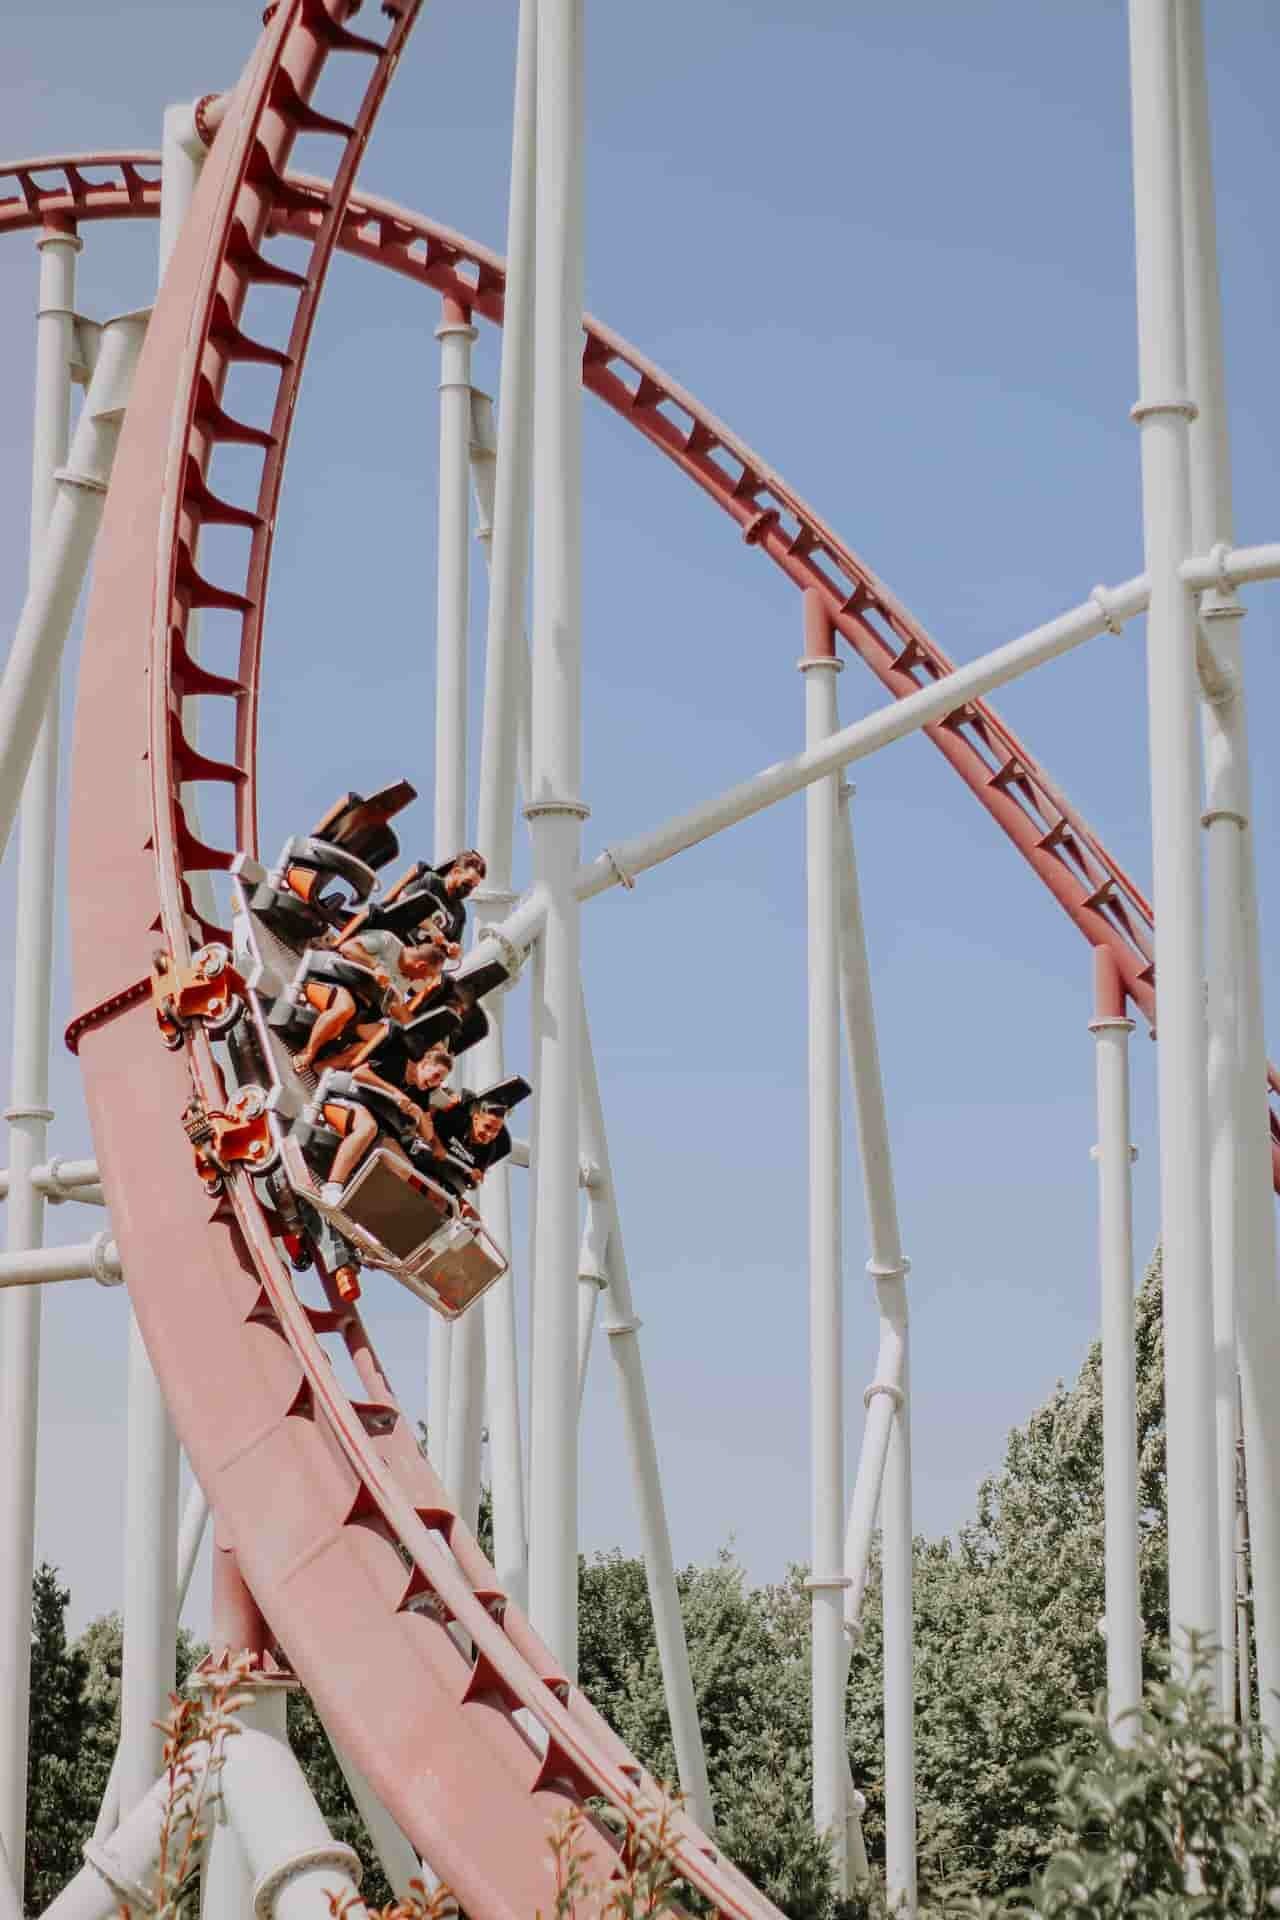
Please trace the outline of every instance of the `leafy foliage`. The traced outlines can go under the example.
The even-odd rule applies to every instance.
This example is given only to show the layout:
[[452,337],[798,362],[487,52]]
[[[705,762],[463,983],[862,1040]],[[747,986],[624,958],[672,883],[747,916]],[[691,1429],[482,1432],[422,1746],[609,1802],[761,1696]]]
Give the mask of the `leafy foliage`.
[[44,1562],[34,1577],[31,1652],[31,1700],[29,1733],[25,1878],[28,1909],[40,1911],[81,1864],[79,1850],[88,1803],[80,1755],[93,1721],[93,1709],[85,1696],[89,1665],[83,1650],[68,1645],[65,1618],[70,1592],[59,1583],[57,1570]]

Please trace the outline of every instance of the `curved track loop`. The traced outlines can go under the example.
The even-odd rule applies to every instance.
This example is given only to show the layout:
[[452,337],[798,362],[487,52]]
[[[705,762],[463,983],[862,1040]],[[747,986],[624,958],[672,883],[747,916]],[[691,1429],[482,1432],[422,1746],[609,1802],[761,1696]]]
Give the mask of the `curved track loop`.
[[[838,630],[896,699],[952,672],[952,663],[889,590],[773,470],[694,399],[613,331],[587,316],[583,382],[705,490],[798,587],[820,590]],[[986,702],[976,702],[926,732],[1092,944],[1112,951],[1128,992],[1150,1021],[1154,1021],[1153,919],[1148,901],[1033,757]],[[500,258],[438,223],[375,196],[351,195],[336,240],[339,248],[460,299],[476,313],[500,325],[505,278]],[[0,235],[51,220],[109,219],[159,212],[158,154],[123,153],[56,157],[0,165],[0,181],[15,179],[19,192],[0,199]],[[295,201],[275,208],[269,230],[312,238],[322,223],[331,188],[325,181],[299,177]],[[1275,1178],[1280,1189],[1280,1116],[1273,1102],[1271,1129]],[[1269,1067],[1271,1093],[1280,1096],[1280,1073]]]
[[[73,951],[86,1096],[134,1305],[183,1440],[258,1603],[334,1731],[406,1832],[474,1914],[524,1920],[556,1898],[548,1827],[564,1802],[599,1795],[621,1810],[658,1790],[564,1675],[504,1593],[417,1447],[354,1312],[303,1306],[251,1181],[241,1177],[215,1207],[193,1177],[178,1116],[192,1090],[211,1106],[225,1098],[221,1067],[204,1035],[169,1055],[135,989],[159,934],[180,962],[209,930],[192,912],[188,875],[229,865],[231,850],[199,844],[182,810],[182,785],[222,779],[237,788],[238,838],[252,844],[253,722],[270,540],[288,432],[311,323],[355,168],[377,105],[417,11],[417,0],[389,0],[386,42],[350,35],[344,0],[289,0],[279,7],[234,97],[153,314],[100,539],[78,701],[72,820]],[[372,59],[371,78],[354,128],[326,124],[343,145],[332,197],[315,211],[308,272],[286,276],[260,252],[275,214],[315,202],[281,177],[295,134],[321,125],[307,103],[326,59],[337,54]],[[724,1913],[756,1920],[774,1910],[684,1816],[675,1818],[678,1867]],[[198,694],[235,703],[238,760],[219,767],[192,751],[181,730],[181,701]],[[228,608],[241,616],[240,660],[234,677],[197,666],[185,643],[190,614],[198,607]],[[239,328],[247,289],[264,281],[287,287],[296,300],[287,353],[258,348]],[[269,423],[234,421],[221,405],[228,367],[239,358],[265,360],[279,372]],[[252,511],[218,499],[207,476],[211,453],[224,440],[262,448],[262,479]],[[243,577],[228,589],[198,572],[198,534],[207,523],[242,525],[250,537]],[[370,1398],[350,1402],[321,1343],[342,1337]],[[601,1884],[621,1868],[605,1828],[587,1827],[588,1872]]]

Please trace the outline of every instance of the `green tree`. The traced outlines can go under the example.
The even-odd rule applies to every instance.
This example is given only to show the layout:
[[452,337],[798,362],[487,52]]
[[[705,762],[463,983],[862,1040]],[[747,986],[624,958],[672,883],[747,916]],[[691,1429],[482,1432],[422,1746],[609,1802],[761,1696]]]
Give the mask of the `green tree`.
[[80,1845],[84,1837],[89,1804],[80,1758],[93,1713],[84,1696],[89,1662],[81,1650],[68,1644],[66,1622],[70,1591],[60,1584],[57,1569],[43,1562],[34,1576],[31,1642],[31,1676],[25,1858],[25,1896],[28,1913],[40,1913],[81,1864]]
[[[809,1740],[807,1602],[798,1568],[781,1587],[752,1591],[731,1554],[723,1551],[712,1568],[685,1568],[677,1580],[719,1837],[727,1852],[795,1920],[817,1920],[830,1906],[830,1850],[812,1833]],[[579,1672],[582,1688],[645,1766],[660,1779],[675,1783],[677,1769],[642,1561],[614,1552],[579,1562]]]

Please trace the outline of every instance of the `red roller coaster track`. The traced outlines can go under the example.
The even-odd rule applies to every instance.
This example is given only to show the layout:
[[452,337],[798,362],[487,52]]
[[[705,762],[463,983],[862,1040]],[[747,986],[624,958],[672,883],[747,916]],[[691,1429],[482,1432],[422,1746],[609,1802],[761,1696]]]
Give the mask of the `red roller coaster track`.
[[[952,672],[952,663],[914,618],[856,555],[757,454],[622,337],[589,316],[585,319],[584,383],[702,488],[799,589],[818,588],[844,638],[896,699]],[[1057,899],[1089,942],[1115,956],[1127,994],[1154,1022],[1153,919],[1149,902],[1036,760],[986,702],[975,702],[925,732]],[[505,279],[500,258],[445,226],[376,196],[351,194],[336,242],[340,249],[452,296],[486,319],[501,324]],[[0,179],[13,178],[20,191],[0,201],[0,233],[38,226],[53,217],[75,221],[155,216],[159,209],[158,154],[131,152],[53,157],[0,166]],[[303,202],[275,209],[267,231],[313,238],[328,206],[329,183],[300,175],[289,180]],[[1280,1114],[1272,1105],[1272,1159],[1280,1190]],[[1272,1094],[1280,1094],[1280,1074],[1270,1068]]]
[[[335,245],[452,294],[485,318],[501,320],[503,271],[494,256],[400,208],[353,193],[356,164],[421,0],[387,0],[385,40],[350,32],[351,0],[284,0],[235,92],[155,307],[123,432],[98,548],[78,700],[71,830],[71,896],[78,1039],[98,1156],[136,1311],[183,1440],[261,1609],[329,1723],[407,1834],[475,1913],[526,1917],[554,1898],[546,1827],[564,1800],[598,1795],[620,1809],[654,1786],[566,1677],[505,1594],[419,1449],[355,1312],[303,1306],[250,1179],[213,1205],[193,1177],[179,1116],[193,1089],[212,1106],[224,1096],[220,1065],[203,1034],[176,1056],[160,1047],[143,993],[158,936],[181,963],[209,929],[194,916],[188,875],[229,866],[234,850],[201,844],[183,813],[182,786],[223,781],[235,790],[238,845],[255,846],[255,720],[270,550],[298,381],[328,263]],[[756,455],[615,335],[588,322],[583,381],[699,484],[798,586],[821,591],[838,629],[896,698],[951,671],[951,664],[875,577]],[[929,734],[1093,945],[1111,949],[1133,1001],[1153,1013],[1150,906],[991,709],[975,703]],[[141,153],[53,158],[0,169],[19,189],[0,203],[0,230],[156,213],[155,156]],[[688,1820],[676,1819],[679,1868],[726,1915],[764,1915],[770,1906]],[[369,84],[353,127],[318,116],[308,102],[331,55],[371,60]],[[182,732],[181,703],[190,696],[234,702],[236,759],[221,766],[196,753]],[[190,613],[209,606],[241,615],[241,651],[232,674],[195,663],[185,640]],[[234,420],[221,404],[228,370],[239,359],[276,366],[279,385],[269,420]],[[212,452],[224,442],[261,448],[263,476],[252,507],[219,499],[208,480]],[[278,284],[295,302],[287,349],[261,347],[240,329],[248,290]],[[241,525],[249,536],[244,575],[228,588],[199,574],[198,537],[205,524]],[[287,176],[291,144],[302,131],[334,134],[341,158],[332,184]],[[340,1390],[323,1342],[342,1339],[369,1398],[355,1403]],[[260,250],[278,232],[310,242],[306,272],[286,273]],[[602,1881],[619,1867],[606,1833],[589,1829],[592,1865]]]

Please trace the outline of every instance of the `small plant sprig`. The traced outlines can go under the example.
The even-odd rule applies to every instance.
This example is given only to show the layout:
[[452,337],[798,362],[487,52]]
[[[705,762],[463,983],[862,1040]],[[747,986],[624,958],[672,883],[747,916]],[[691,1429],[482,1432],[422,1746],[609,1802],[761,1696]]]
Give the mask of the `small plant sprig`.
[[603,1817],[626,1821],[619,1836],[621,1873],[602,1885],[589,1878],[590,1853],[582,1843],[589,1818],[581,1805],[570,1808],[554,1823],[549,1838],[556,1874],[556,1900],[553,1920],[576,1920],[580,1901],[586,1899],[600,1920],[654,1920],[679,1908],[682,1883],[676,1858],[675,1820],[683,1800],[662,1789],[657,1800],[629,1795],[622,1809]]
[[201,1860],[208,1833],[208,1814],[215,1802],[228,1739],[239,1731],[238,1715],[252,1697],[246,1689],[254,1663],[253,1655],[241,1654],[232,1659],[225,1670],[210,1675],[197,1695],[170,1694],[170,1713],[156,1724],[165,1736],[163,1752],[166,1784],[165,1810],[160,1834],[153,1914],[156,1920],[174,1920],[196,1891]]
[[[371,1920],[456,1920],[458,1905],[450,1889],[442,1883],[429,1891],[422,1879],[416,1877],[410,1880],[407,1893],[382,1907],[367,1909]],[[327,1896],[331,1920],[347,1920],[354,1910],[363,1910],[364,1904],[358,1891],[352,1889],[341,1895],[330,1891]]]

